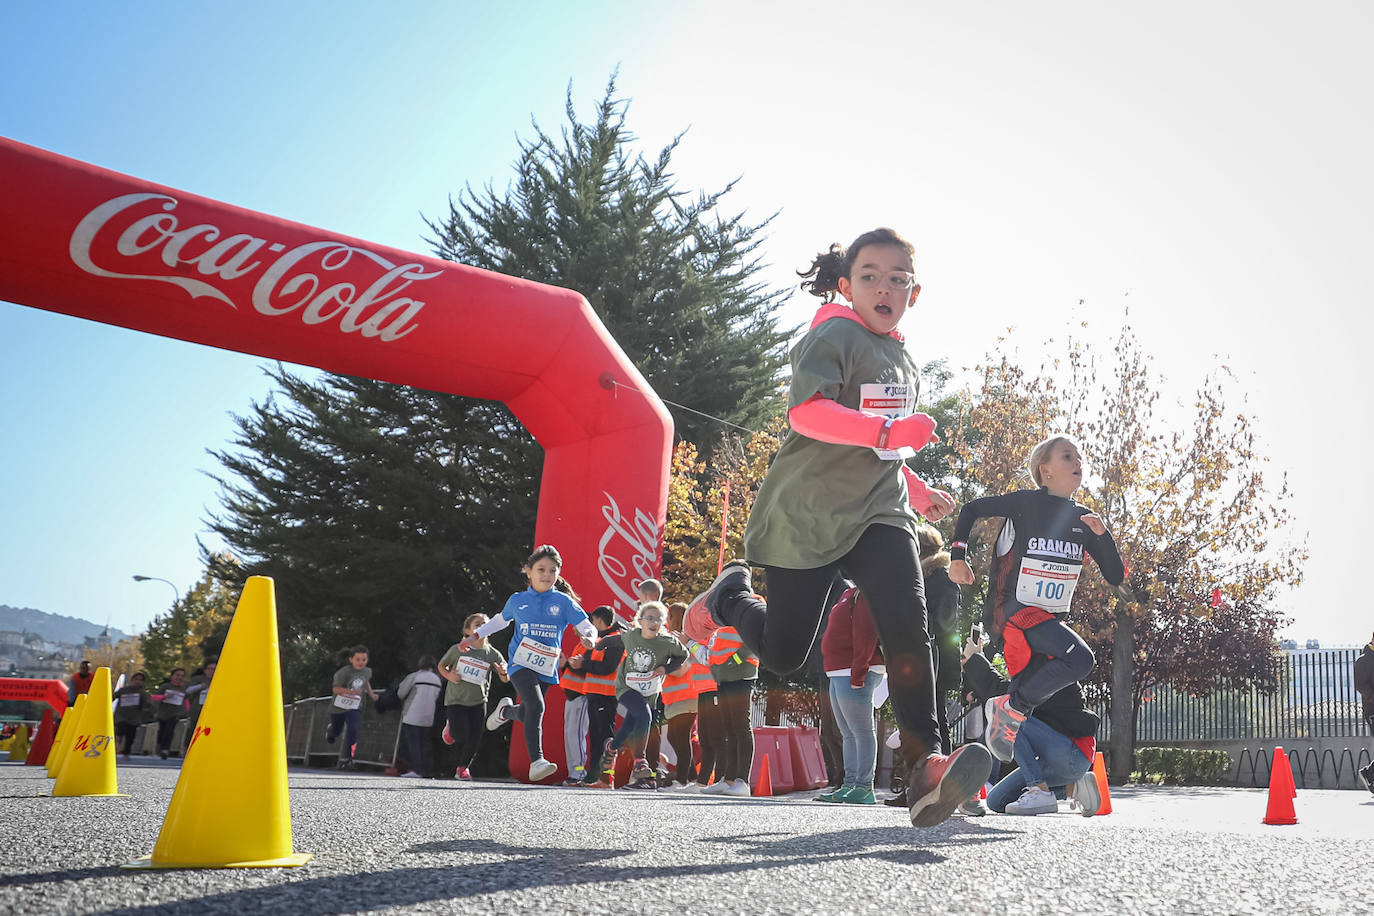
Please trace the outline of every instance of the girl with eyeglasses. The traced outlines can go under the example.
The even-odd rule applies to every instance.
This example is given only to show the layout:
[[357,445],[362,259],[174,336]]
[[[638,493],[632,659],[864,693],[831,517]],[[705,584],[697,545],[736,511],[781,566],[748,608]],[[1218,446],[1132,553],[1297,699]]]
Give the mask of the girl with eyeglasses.
[[[867,596],[888,667],[890,691],[901,732],[912,825],[928,828],[945,820],[988,776],[992,761],[986,749],[972,744],[944,755],[937,717],[934,670],[917,541],[918,513],[935,522],[953,510],[953,498],[922,483],[903,461],[935,438],[935,420],[916,411],[919,371],[896,327],[921,293],[914,275],[913,246],[891,229],[881,228],[863,234],[846,248],[835,244],[814,259],[801,286],[825,301],[802,340],[793,349],[788,432],[756,497],[744,539],[746,561],[731,562],[688,610],[687,634],[703,644],[719,626],[732,626],[768,669],[784,674],[802,667],[814,643],[832,578],[841,567]],[[750,565],[766,570],[768,602],[753,595]]]
[[613,738],[607,739],[602,750],[603,770],[612,762],[620,749],[627,746],[634,752],[634,763],[626,789],[656,789],[657,760],[651,765],[645,755],[654,706],[661,693],[665,677],[690,671],[690,659],[684,644],[664,628],[667,620],[667,609],[660,601],[644,601],[640,605],[632,627],[621,635],[624,653],[617,676],[617,696],[626,713]]

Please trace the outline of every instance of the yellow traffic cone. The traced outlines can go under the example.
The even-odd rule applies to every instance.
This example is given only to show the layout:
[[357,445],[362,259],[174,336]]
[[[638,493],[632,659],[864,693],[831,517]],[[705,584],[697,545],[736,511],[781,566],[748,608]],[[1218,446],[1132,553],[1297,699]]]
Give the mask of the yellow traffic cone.
[[22,762],[26,760],[30,749],[28,728],[26,724],[19,726],[10,742],[8,760]]
[[273,580],[254,576],[244,586],[216,671],[214,688],[205,702],[152,855],[127,864],[125,868],[209,868],[299,866],[311,858],[311,854],[293,853],[276,614]]
[[59,775],[62,765],[65,761],[65,752],[69,745],[87,701],[87,694],[82,694],[77,697],[75,704],[65,712],[61,720],[51,753],[48,759],[47,772],[48,778],[55,778]]
[[52,792],[52,796],[119,796],[117,784],[110,672],[109,667],[99,667],[91,684],[88,701],[78,719]]

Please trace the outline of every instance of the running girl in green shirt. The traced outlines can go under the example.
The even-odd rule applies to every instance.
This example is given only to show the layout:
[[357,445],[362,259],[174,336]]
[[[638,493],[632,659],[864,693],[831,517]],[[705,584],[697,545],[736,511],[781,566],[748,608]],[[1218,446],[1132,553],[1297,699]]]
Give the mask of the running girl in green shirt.
[[[904,463],[934,437],[934,419],[916,411],[919,373],[896,326],[921,292],[914,275],[913,246],[889,228],[864,233],[847,248],[835,245],[814,259],[802,286],[826,301],[793,351],[787,434],[755,500],[744,539],[746,561],[732,561],[689,609],[686,635],[704,644],[718,627],[733,626],[766,668],[782,674],[802,668],[815,641],[830,583],[841,568],[867,596],[888,666],[890,691],[902,736],[912,825],[926,827],[940,823],[988,777],[992,758],[981,745],[968,745],[944,756],[938,723],[931,643],[916,534],[919,513],[934,522],[948,514],[955,504],[948,494],[928,488]],[[768,604],[753,593],[750,565],[766,569]]]

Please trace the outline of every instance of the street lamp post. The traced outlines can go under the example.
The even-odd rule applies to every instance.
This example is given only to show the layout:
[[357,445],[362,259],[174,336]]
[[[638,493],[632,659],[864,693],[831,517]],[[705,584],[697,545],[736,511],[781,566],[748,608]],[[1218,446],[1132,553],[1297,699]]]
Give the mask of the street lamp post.
[[137,582],[150,581],[157,581],[162,582],[173,588],[174,594],[174,605],[180,598],[181,592],[171,581],[158,577],[152,577],[136,574],[132,576],[133,580]]

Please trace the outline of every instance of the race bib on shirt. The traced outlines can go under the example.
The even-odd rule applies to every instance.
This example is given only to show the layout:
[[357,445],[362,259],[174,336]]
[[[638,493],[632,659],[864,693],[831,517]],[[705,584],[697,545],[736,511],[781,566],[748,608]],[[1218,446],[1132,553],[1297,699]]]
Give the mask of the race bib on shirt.
[[557,669],[558,649],[527,638],[522,640],[519,647],[511,656],[512,662],[546,676],[553,677]]
[[340,708],[348,710],[357,709],[361,707],[361,697],[340,695],[336,697],[334,705]]
[[1064,611],[1069,607],[1082,567],[1066,563],[1025,558],[1021,561],[1016,590],[1016,600],[1022,604],[1050,611]]
[[208,688],[200,691],[198,698],[198,704],[203,706],[207,700],[208,694]]
[[625,679],[627,687],[647,697],[660,693],[664,679],[664,676],[656,676],[651,673],[638,673],[626,672]]
[[184,692],[179,690],[169,688],[164,691],[163,698],[163,703],[173,705],[181,705],[184,699]]
[[[860,386],[860,410],[892,419],[899,419],[915,412],[916,398],[914,386],[902,383],[865,383]],[[912,457],[917,453],[910,446],[897,449],[872,449],[881,460],[900,460]]]
[[139,705],[140,698],[137,693],[121,695],[118,699],[118,704],[121,706],[135,706]]
[[465,657],[459,662],[458,671],[461,681],[481,686],[486,683],[491,665],[488,661],[473,657]]

